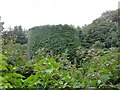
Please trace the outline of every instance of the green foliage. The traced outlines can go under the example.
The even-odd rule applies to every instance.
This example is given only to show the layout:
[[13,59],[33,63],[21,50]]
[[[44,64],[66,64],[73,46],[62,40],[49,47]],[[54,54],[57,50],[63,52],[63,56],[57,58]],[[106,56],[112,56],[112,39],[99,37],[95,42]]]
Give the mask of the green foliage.
[[[51,58],[42,58],[34,63],[33,65],[34,69],[34,74],[30,75],[31,76],[24,80],[25,87],[32,88],[30,87],[39,88],[87,88],[92,87],[100,89],[111,88],[116,89],[114,88],[119,88],[118,85],[119,85],[120,73],[119,61],[120,55],[117,51],[98,49],[93,49],[89,50],[85,58],[82,58],[82,67],[76,68],[76,64],[72,64],[68,61],[66,56],[65,53],[60,57],[58,56]],[[91,54],[91,58],[87,59],[86,58],[90,57]]]
[[7,63],[11,64],[10,65],[8,68],[14,72],[19,73],[25,76],[26,77],[27,77],[32,73],[33,69],[31,65],[31,63],[27,62],[27,45],[26,44],[22,45],[18,43],[14,44],[12,41],[10,42],[2,47],[3,49],[2,53],[6,56],[7,56],[8,60],[7,59]]
[[3,31],[3,33],[2,37],[4,40],[4,44],[8,44],[10,40],[14,41],[14,43],[26,44],[27,42],[27,33],[26,32],[28,31],[24,31],[22,28],[22,26],[15,26],[13,29],[11,28],[10,27],[8,31]]
[[9,64],[7,62],[8,58],[4,55],[0,54],[0,73],[1,71],[0,78],[0,89],[7,88],[15,88],[20,87],[18,88],[22,87],[22,78],[26,78],[22,75],[14,72],[13,73],[10,69],[10,72],[8,66],[9,68]]
[[106,51],[98,49],[97,52],[95,49],[91,49],[93,50],[90,50],[88,54],[92,55],[92,57],[89,61],[89,62],[82,63],[84,64],[82,66],[85,71],[87,71],[86,75],[85,76],[87,79],[90,86],[92,85],[92,86],[96,85],[99,88],[117,88],[117,86],[119,83],[119,81],[118,81],[120,78],[120,67],[118,67],[120,64],[119,60],[120,58],[120,53],[113,51],[115,52],[111,51]]
[[[26,60],[27,59],[26,56],[26,50],[27,46],[25,45],[20,45],[19,43],[13,44],[12,40],[9,44],[5,45],[3,45],[2,49],[4,50],[2,51],[4,55],[8,56],[9,59],[8,62],[13,65],[16,66],[24,64],[24,61],[21,60]],[[18,65],[16,64],[19,63]]]
[[98,18],[93,21],[93,23],[105,21],[111,22],[118,23],[120,22],[120,18],[119,15],[120,9],[116,9],[118,10],[111,10],[113,11],[110,10],[103,13],[102,13],[101,17]]
[[119,29],[117,24],[116,23],[103,21],[104,22],[93,23],[86,26],[81,29],[82,36],[79,38],[82,38],[81,41],[82,46],[89,48],[90,47],[96,47],[100,46],[98,47],[103,48],[118,47],[119,46],[119,42],[118,38],[119,38],[118,36],[119,32],[118,34]]
[[120,29],[119,25],[118,25],[120,21],[119,14],[118,14],[120,10],[120,9],[116,9],[118,10],[108,11],[105,12],[101,15],[102,16],[94,20],[91,24],[87,25],[85,25],[85,26],[81,28],[77,28],[79,31],[79,38],[80,36],[82,46],[88,48],[92,47],[99,48],[107,48],[116,47],[120,47]]
[[53,54],[60,54],[66,50],[67,48],[71,54],[77,46],[78,47],[80,44],[77,30],[74,27],[66,25],[55,25],[49,26],[51,25],[45,25],[47,26],[43,26],[35,27],[31,29],[30,29],[29,33],[28,48],[30,55],[31,56],[39,49],[40,49],[44,47],[48,52],[52,50],[53,52]]
[[[119,88],[120,70],[120,53],[118,52],[118,48],[112,48],[108,50],[100,49],[92,48],[94,49],[85,50],[81,48],[83,47],[78,48],[76,52],[78,59],[76,59],[80,61],[80,66],[76,68],[77,64],[77,62],[73,64],[70,63],[68,59],[67,50],[66,52],[59,55],[54,56],[47,54],[39,49],[36,54],[31,61],[24,60],[26,59],[22,57],[22,52],[24,52],[21,45],[19,44],[14,44],[10,44],[4,45],[4,50],[3,54],[0,54],[0,57],[2,57],[0,64],[1,71],[2,73],[0,77],[0,80],[2,80],[2,83],[0,84],[1,89],[6,88],[17,88],[21,87],[26,88],[72,88],[89,88],[93,87],[99,89],[103,89],[110,88],[115,89]],[[18,55],[14,53],[15,50],[19,51]],[[9,57],[13,56],[12,57],[12,58]],[[17,60],[15,61],[12,60]]]
[[[120,51],[119,42],[120,44],[119,37],[119,31],[120,31],[118,26],[116,23],[116,16],[111,19],[111,14],[109,14],[114,12],[107,12],[105,15],[104,13],[101,20],[100,18],[100,22],[98,21],[93,22],[93,23],[82,28],[74,28],[73,26],[63,25],[55,25],[49,26],[49,25],[37,27],[32,28],[29,32],[30,35],[28,45],[29,43],[29,48],[28,48],[31,55],[33,55],[32,59],[31,60],[27,60],[27,45],[25,44],[21,45],[20,42],[16,43],[15,39],[10,37],[10,41],[9,39],[6,44],[5,42],[5,37],[4,40],[0,40],[0,46],[2,46],[2,48],[0,52],[0,89],[9,88],[37,88],[37,89],[41,88],[45,89],[58,88],[64,88],[68,89],[75,88],[86,89],[86,88],[90,89],[101,90],[119,90],[120,88]],[[22,31],[21,27],[15,27],[15,35],[21,35],[20,32]],[[77,31],[79,31],[79,35],[82,45],[81,47],[80,45]],[[10,30],[9,34],[14,36],[13,31],[11,32]],[[69,60],[73,60],[73,64]],[[105,21],[102,20],[104,17]],[[115,15],[113,14],[112,14],[113,17]],[[29,50],[33,50],[33,52],[31,51]]]

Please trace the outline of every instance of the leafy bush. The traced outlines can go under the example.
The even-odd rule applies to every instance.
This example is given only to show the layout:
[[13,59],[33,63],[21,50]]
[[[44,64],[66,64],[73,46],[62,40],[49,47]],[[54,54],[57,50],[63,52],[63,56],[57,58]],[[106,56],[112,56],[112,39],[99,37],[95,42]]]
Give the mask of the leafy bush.
[[63,53],[66,49],[68,49],[70,54],[72,54],[73,51],[74,53],[74,49],[80,45],[78,34],[77,30],[74,27],[66,25],[51,25],[53,26],[45,25],[47,26],[43,26],[35,27],[31,29],[30,29],[29,33],[28,48],[30,55],[31,57],[34,53],[35,55],[35,53],[38,49],[45,48],[48,52],[52,50],[53,52],[53,54],[59,54]]
[[94,87],[96,86],[98,88],[119,88],[118,85],[119,87],[120,71],[120,66],[119,68],[120,63],[119,61],[120,57],[120,53],[113,51],[115,52],[111,51],[106,51],[98,49],[96,53],[96,51],[97,50],[93,49],[89,51],[89,54],[93,56],[92,57],[89,62],[82,63],[84,64],[82,66],[86,73],[86,71],[87,71],[86,75],[84,75],[86,78],[88,82],[89,86],[94,86]]
[[23,78],[26,78],[22,75],[14,72],[11,72],[13,71],[9,69],[9,67],[13,68],[15,68],[7,63],[8,58],[4,55],[0,54],[0,73],[1,71],[0,78],[0,89],[7,88],[18,88],[23,87],[22,82],[23,82]]
[[14,45],[13,41],[10,41],[9,43],[3,46],[3,49],[2,54],[3,54],[8,57],[7,63],[13,66],[14,68],[9,67],[12,71],[23,75],[26,77],[27,77],[33,72],[33,68],[30,61],[29,63],[27,60],[27,45],[26,44],[22,45],[18,43],[15,43]]
[[[72,64],[68,61],[66,56],[65,53],[61,56],[58,56],[50,58],[51,57],[46,58],[44,57],[39,60],[38,60],[33,64],[34,70],[34,74],[31,75],[31,76],[24,80],[25,87],[27,87],[32,88],[30,87],[39,88],[88,88],[92,87],[100,89],[105,89],[109,88],[115,89],[119,88],[120,70],[119,63],[120,53],[117,53],[117,51],[105,50],[101,49],[93,49],[89,50],[86,56],[87,57],[82,58],[82,66],[78,68],[76,68],[76,64]],[[91,58],[90,56],[91,54]],[[88,58],[90,59],[87,59]]]

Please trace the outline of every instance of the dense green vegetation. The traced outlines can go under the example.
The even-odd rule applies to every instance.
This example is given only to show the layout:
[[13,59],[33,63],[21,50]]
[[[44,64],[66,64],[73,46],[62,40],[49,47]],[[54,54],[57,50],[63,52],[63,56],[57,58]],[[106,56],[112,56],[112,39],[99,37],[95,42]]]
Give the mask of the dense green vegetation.
[[86,26],[82,28],[81,27],[80,34],[80,38],[83,38],[81,39],[82,45],[83,46],[88,48],[91,47],[96,47],[105,48],[118,47],[120,43],[119,39],[118,41],[119,36],[117,35],[119,35],[118,30],[120,30],[120,28],[118,28],[118,24],[117,24],[113,22],[102,21],[102,22],[93,23]]
[[30,29],[29,33],[28,48],[30,55],[31,57],[38,49],[45,48],[47,52],[50,52],[52,49],[52,53],[56,55],[60,54],[64,52],[65,52],[66,49],[68,49],[68,51],[70,54],[74,53],[75,50],[74,49],[79,46],[80,46],[80,42],[79,38],[78,34],[79,35],[77,30],[73,27],[68,25],[55,25],[49,26],[51,25],[45,25],[47,26],[43,26],[35,27],[31,29]]
[[[31,28],[29,31],[24,31],[21,26],[17,26],[9,31],[3,31],[2,34],[3,39],[0,39],[0,44],[2,47],[2,53],[0,53],[0,89],[9,88],[35,88],[37,89],[42,88],[46,89],[55,88],[64,88],[68,89],[77,88],[84,89],[89,88],[99,90],[120,90],[120,33],[120,29],[118,25],[119,19],[117,15],[118,10],[113,11],[108,11],[102,14],[102,16],[93,21],[91,24],[80,27],[75,28],[74,26],[64,25],[48,25],[36,27]],[[31,56],[33,57],[29,57],[28,48]],[[27,36],[28,38],[28,45],[27,42]]]
[[4,41],[4,45],[5,44],[9,43],[9,41],[14,40],[14,43],[27,44],[27,31],[22,28],[22,26],[16,26],[13,28],[9,28],[9,30],[3,32],[2,35],[3,33],[2,37]]

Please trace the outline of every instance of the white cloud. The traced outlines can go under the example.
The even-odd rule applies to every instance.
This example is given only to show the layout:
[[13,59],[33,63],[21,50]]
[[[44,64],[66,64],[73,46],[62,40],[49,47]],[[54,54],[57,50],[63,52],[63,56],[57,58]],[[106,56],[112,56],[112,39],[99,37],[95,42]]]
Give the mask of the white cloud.
[[21,25],[27,29],[37,25],[54,24],[70,24],[82,26],[82,25],[91,23],[91,21],[100,16],[100,14],[107,10],[113,10],[118,8],[118,1],[120,0],[0,0],[0,16],[2,16],[2,21],[6,22],[5,23],[4,27],[6,28],[10,25],[13,26],[17,25]]

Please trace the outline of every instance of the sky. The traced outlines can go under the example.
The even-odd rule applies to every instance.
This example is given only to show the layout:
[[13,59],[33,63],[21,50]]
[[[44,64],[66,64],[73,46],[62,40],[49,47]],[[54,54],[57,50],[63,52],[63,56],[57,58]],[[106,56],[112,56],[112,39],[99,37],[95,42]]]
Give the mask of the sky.
[[45,25],[50,24],[48,25],[66,24],[78,26],[83,26],[86,24],[90,24],[94,19],[98,18],[101,14],[107,10],[114,10],[118,8],[118,3],[120,0],[0,0],[0,11],[1,21],[5,22],[4,27],[6,29],[10,27],[13,27],[17,25],[22,25],[23,28],[29,29],[35,26]]

